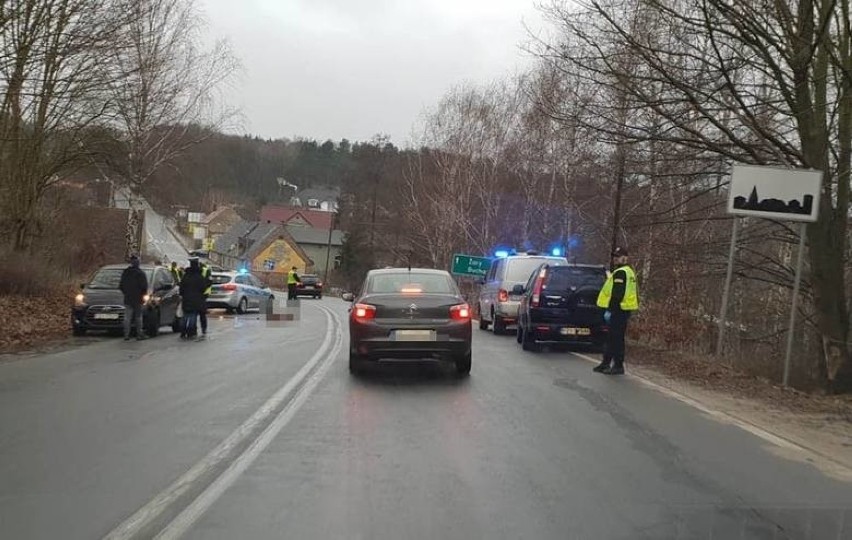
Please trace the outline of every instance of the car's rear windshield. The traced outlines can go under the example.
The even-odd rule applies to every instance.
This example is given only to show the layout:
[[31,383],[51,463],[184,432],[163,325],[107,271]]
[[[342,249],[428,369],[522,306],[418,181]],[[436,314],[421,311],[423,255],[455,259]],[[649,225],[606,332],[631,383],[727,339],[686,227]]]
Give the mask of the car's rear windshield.
[[559,266],[549,268],[546,286],[547,290],[553,291],[557,290],[561,291],[573,288],[590,287],[598,289],[602,286],[606,278],[606,274],[603,268]]
[[301,276],[300,276],[302,283],[313,284],[317,283],[318,279],[318,275],[303,275]]
[[557,264],[564,262],[559,259],[550,259],[541,257],[535,258],[519,258],[509,260],[507,270],[505,281],[524,283],[528,281],[532,273],[544,263]]
[[[120,285],[121,276],[125,268],[105,268],[96,272],[88,284],[88,288],[93,289],[118,289]],[[149,269],[143,270],[150,285],[152,277],[153,271],[154,270]]]
[[386,273],[371,276],[367,286],[367,292],[371,294],[397,293],[406,294],[456,294],[456,288],[454,283],[448,275],[443,274],[408,272]]
[[230,275],[224,274],[211,274],[211,280],[213,284],[222,284],[229,283],[232,279]]

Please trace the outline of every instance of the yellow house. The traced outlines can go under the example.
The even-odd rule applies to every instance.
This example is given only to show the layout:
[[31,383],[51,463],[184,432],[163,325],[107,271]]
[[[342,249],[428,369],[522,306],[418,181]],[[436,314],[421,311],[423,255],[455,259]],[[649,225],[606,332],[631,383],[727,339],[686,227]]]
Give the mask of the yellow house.
[[312,271],[314,263],[282,225],[265,223],[259,225],[249,234],[250,245],[241,258],[248,263],[252,272],[261,277],[271,286],[283,286],[286,282],[286,275],[294,265],[299,273],[306,273]]

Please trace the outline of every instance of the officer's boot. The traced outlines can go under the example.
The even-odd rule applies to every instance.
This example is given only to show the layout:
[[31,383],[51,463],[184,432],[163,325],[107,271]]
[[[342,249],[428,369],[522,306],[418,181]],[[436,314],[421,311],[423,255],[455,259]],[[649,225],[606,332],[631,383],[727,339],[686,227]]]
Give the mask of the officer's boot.
[[608,375],[621,375],[625,373],[623,359],[615,359],[612,365],[601,372]]
[[594,372],[601,373],[605,372],[610,367],[611,363],[611,358],[605,354],[601,363],[592,369]]

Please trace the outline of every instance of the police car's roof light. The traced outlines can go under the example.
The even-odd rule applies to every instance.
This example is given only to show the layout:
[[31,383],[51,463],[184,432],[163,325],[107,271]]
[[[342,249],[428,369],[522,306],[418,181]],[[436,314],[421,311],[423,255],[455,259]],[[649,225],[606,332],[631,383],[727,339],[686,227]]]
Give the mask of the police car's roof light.
[[556,247],[551,250],[552,255],[557,257],[562,256],[562,249],[558,247]]
[[239,271],[240,274],[245,274],[249,271],[245,268],[241,268]]
[[499,250],[494,253],[496,258],[505,258],[509,256],[509,252],[506,250]]

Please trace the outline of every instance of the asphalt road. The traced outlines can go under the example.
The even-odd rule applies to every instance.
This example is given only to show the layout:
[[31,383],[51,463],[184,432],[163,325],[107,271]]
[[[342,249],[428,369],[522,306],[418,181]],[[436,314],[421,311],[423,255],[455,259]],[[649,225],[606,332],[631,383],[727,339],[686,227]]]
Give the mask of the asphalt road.
[[[164,263],[168,264],[174,261],[185,267],[188,263],[188,252],[168,227],[164,217],[155,212],[145,199],[137,196],[135,200],[136,207],[144,209],[145,213],[144,226],[144,232],[146,236],[146,246],[147,250],[163,259]],[[127,189],[118,188],[116,192],[116,208],[129,208]]]
[[141,343],[109,339],[83,340],[84,345],[34,357],[0,361],[0,538],[163,538],[224,539],[247,538],[482,539],[852,538],[852,482],[828,474],[738,427],[724,423],[630,379],[593,374],[589,362],[567,352],[524,353],[511,337],[475,331],[472,377],[458,380],[451,367],[425,363],[380,365],[355,379],[346,367],[345,303],[331,299],[302,302],[301,322],[271,327],[254,315],[215,321],[209,341],[185,344],[169,333]]

